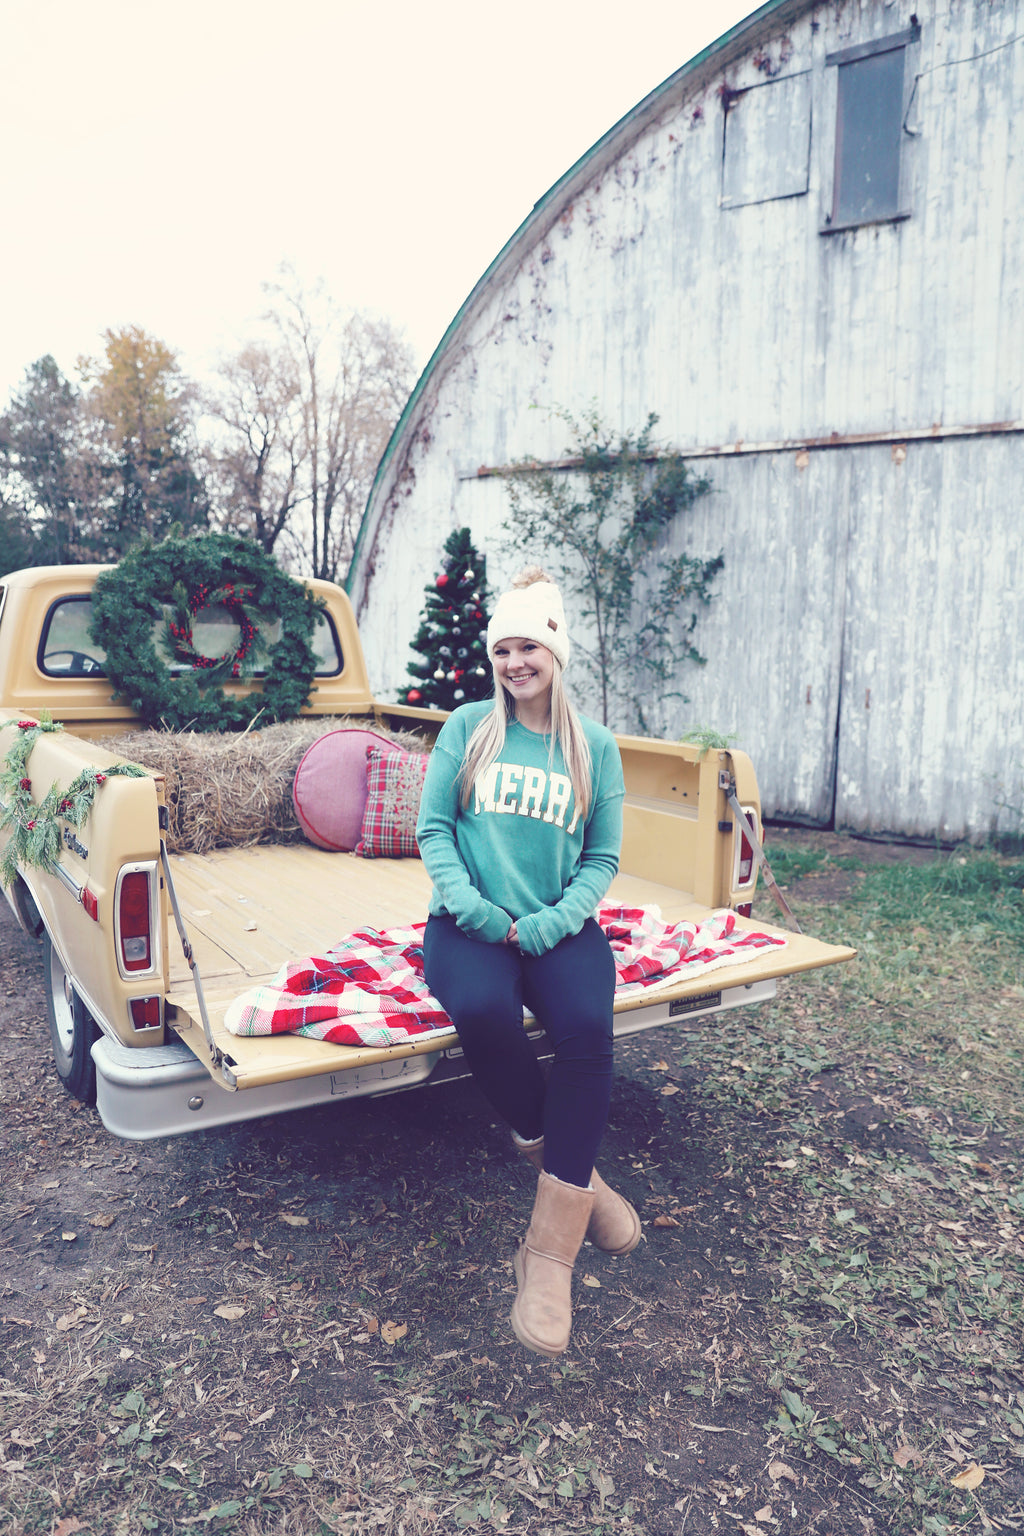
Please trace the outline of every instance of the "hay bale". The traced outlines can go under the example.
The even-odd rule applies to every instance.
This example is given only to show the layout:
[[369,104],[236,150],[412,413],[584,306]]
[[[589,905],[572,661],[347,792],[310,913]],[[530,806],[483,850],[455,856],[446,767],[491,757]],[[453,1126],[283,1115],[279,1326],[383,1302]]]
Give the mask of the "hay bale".
[[121,756],[164,775],[169,822],[166,841],[169,852],[206,852],[219,847],[247,847],[263,842],[302,842],[303,834],[293,810],[292,785],[301,758],[314,741],[337,729],[371,729],[409,750],[424,750],[425,738],[409,731],[394,731],[369,717],[306,717],[242,733],[219,734],[149,730],[134,731],[104,739],[101,744]]

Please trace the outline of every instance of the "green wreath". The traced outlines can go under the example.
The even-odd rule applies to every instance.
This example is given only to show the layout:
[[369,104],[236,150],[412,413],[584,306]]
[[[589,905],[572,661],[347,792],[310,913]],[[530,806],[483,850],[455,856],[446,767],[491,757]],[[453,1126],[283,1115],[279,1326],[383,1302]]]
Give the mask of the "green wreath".
[[[286,575],[260,546],[234,535],[216,533],[195,537],[172,536],[159,543],[144,542],[132,548],[114,569],[101,573],[92,591],[91,635],[105,653],[105,671],[116,690],[149,725],[204,731],[244,729],[258,718],[261,726],[295,717],[310,698],[317,663],[312,641],[321,604],[301,582]],[[238,626],[238,640],[220,657],[205,656],[194,647],[193,626],[203,609],[225,607]],[[260,689],[236,697],[226,694],[219,683],[251,676],[257,664],[265,667]],[[280,623],[280,637],[268,643],[267,626]]]

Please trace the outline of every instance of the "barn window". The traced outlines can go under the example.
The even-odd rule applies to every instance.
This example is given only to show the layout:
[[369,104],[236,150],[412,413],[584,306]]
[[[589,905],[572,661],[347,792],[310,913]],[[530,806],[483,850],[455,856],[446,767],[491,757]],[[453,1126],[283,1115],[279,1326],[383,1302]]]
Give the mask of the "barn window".
[[721,206],[736,207],[804,194],[808,191],[811,123],[811,76],[803,72],[722,96],[726,109],[723,150]]
[[916,28],[825,56],[827,65],[837,66],[837,103],[833,203],[826,227],[832,230],[908,216],[901,203],[901,152],[903,133],[905,58],[908,45],[917,41],[920,29]]

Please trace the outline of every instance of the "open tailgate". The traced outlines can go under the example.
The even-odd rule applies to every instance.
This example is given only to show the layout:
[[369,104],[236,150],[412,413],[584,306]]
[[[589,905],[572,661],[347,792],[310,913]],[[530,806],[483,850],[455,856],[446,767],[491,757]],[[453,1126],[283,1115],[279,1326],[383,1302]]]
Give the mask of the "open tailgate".
[[[224,1014],[235,997],[272,977],[282,964],[323,950],[366,923],[370,913],[375,927],[402,926],[425,919],[430,885],[420,860],[366,860],[345,854],[326,854],[306,846],[266,847],[173,858],[175,887],[202,977],[213,1041],[223,1060],[216,1064],[207,1044],[191,976],[180,953],[172,968],[166,1019],[223,1088],[242,1090],[295,1079],[360,1069],[391,1077],[396,1069],[385,1064],[425,1055],[459,1052],[455,1033],[436,1032],[390,1048],[339,1046],[295,1034],[238,1038],[224,1029]],[[739,919],[741,926],[783,937],[786,946],[616,1002],[616,1034],[627,1034],[681,1018],[770,999],[778,977],[852,960],[856,952],[756,920]],[[658,906],[666,922],[704,917],[708,911],[685,892],[622,874],[610,889],[608,901],[626,906]]]

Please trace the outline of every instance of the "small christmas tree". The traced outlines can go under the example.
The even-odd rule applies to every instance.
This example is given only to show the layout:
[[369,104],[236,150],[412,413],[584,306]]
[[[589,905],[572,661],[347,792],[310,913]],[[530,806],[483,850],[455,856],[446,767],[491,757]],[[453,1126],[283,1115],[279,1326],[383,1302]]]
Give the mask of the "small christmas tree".
[[407,672],[416,681],[400,690],[400,702],[415,706],[451,710],[466,702],[486,699],[492,694],[492,671],[486,651],[487,603],[486,562],[472,544],[468,527],[453,531],[444,546],[442,569],[428,587],[420,625],[411,647],[426,659],[408,663]]

